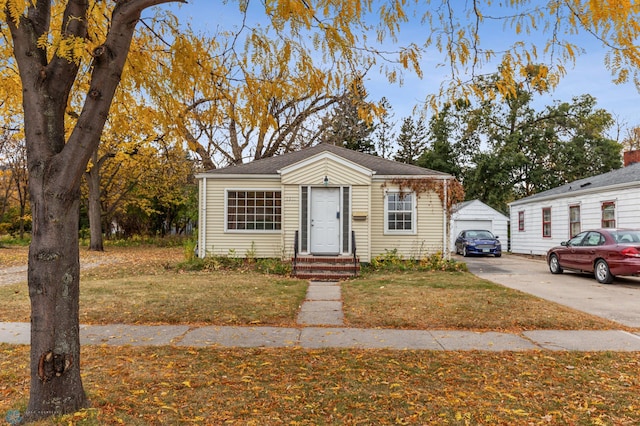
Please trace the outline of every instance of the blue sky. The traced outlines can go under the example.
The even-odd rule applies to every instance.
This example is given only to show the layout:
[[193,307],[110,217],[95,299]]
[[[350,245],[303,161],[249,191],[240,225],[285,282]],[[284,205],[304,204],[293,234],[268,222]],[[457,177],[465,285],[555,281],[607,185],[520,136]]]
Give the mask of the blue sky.
[[[637,113],[637,105],[640,100],[640,95],[632,82],[622,85],[613,84],[610,72],[605,68],[604,61],[605,49],[590,36],[583,35],[575,38],[575,42],[586,49],[586,53],[578,57],[575,66],[567,65],[567,74],[553,93],[537,100],[536,104],[540,109],[556,100],[569,102],[573,97],[589,93],[597,99],[597,107],[607,110],[626,127],[640,126],[640,118]],[[437,57],[425,57],[421,63],[424,74],[422,80],[410,73],[405,73],[405,83],[401,86],[389,84],[384,76],[371,73],[367,75],[369,79],[366,84],[371,100],[378,100],[385,96],[390,102],[397,122],[410,115],[413,107],[422,103],[428,93],[436,93],[442,80],[448,78],[445,69],[435,67]],[[239,25],[236,3],[232,1],[227,5],[222,5],[218,0],[189,0],[188,4],[177,7],[173,5],[169,6],[183,22],[190,21],[193,27],[201,31],[214,33],[218,27],[228,29],[233,25]],[[417,22],[401,32],[400,44],[410,41],[421,43],[425,35]],[[483,40],[483,46],[492,47],[490,43],[500,43],[511,36],[500,27],[490,30]],[[485,69],[487,73],[496,69]]]

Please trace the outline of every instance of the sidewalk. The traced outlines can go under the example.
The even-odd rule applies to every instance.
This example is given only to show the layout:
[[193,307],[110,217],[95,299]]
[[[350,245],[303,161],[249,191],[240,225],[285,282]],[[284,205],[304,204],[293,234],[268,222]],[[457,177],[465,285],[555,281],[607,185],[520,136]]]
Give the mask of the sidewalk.
[[[312,349],[325,348],[392,349],[399,350],[440,350],[453,351],[470,350],[493,351],[563,350],[580,351],[640,351],[640,333],[632,333],[621,330],[588,331],[542,330],[527,331],[517,334],[494,332],[482,332],[438,330],[358,329],[343,327],[343,315],[339,283],[311,281],[305,301],[301,307],[297,321],[300,327],[265,327],[215,326],[192,327],[185,325],[164,325],[156,326],[134,325],[81,325],[81,345],[110,345],[155,346],[164,345],[200,347],[208,346],[231,347],[299,347]],[[0,323],[0,343],[29,344],[30,336],[30,323]]]

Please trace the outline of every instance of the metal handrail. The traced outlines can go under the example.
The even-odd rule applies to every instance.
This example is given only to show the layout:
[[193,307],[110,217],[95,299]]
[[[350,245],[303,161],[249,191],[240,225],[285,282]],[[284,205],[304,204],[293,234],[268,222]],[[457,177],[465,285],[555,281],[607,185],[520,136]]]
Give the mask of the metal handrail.
[[351,230],[351,238],[352,250],[354,266],[354,276],[357,276],[357,261],[356,248],[355,231]]
[[296,273],[297,262],[298,250],[299,249],[298,244],[298,238],[299,232],[297,229],[294,234],[295,235],[294,240],[294,255],[292,269],[293,275],[297,274]]

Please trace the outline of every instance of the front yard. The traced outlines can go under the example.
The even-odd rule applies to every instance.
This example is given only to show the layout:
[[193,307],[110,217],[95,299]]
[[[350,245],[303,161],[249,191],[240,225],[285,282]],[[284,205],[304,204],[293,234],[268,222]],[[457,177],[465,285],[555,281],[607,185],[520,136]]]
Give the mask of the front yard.
[[[100,346],[83,346],[82,357],[83,381],[92,407],[75,414],[48,420],[37,425],[118,425],[185,424],[300,425],[339,424],[514,425],[581,424],[631,425],[640,423],[638,353],[528,352],[454,352],[432,351],[263,349]],[[82,253],[100,266],[82,272],[81,321],[87,323],[262,325],[294,326],[297,310],[305,295],[306,281],[242,271],[186,272],[175,269],[183,254],[181,249],[135,248],[111,249],[105,254]],[[595,329],[622,328],[616,324],[484,281],[464,272],[374,273],[342,284],[347,326],[441,329],[517,331],[528,329]],[[0,419],[25,411],[29,391],[28,346],[0,344]],[[0,287],[0,321],[29,321],[29,306],[26,282]],[[0,264],[4,264],[5,249],[0,249]],[[21,263],[14,251],[12,262]]]
[[[104,253],[81,252],[85,262],[100,265],[82,272],[80,310],[80,321],[86,324],[108,324],[112,323],[143,324],[243,325],[295,326],[297,310],[305,297],[307,282],[277,275],[267,275],[244,269],[207,272],[184,272],[175,268],[182,259],[183,251],[179,248],[130,247],[126,248],[110,248]],[[517,331],[536,329],[621,329],[620,325],[480,279],[467,272],[418,272],[370,273],[354,280],[343,282],[342,291],[346,326],[361,328],[394,328]],[[29,322],[29,301],[26,283],[0,286],[0,298],[3,302],[0,321]],[[6,252],[0,249],[0,259]]]

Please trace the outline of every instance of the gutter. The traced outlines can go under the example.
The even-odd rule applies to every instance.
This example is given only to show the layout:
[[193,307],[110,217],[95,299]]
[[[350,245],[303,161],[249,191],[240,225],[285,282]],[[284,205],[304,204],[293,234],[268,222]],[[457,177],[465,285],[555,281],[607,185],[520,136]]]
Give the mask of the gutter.
[[508,207],[537,202],[565,198],[572,196],[577,196],[598,193],[606,191],[613,191],[623,189],[630,189],[636,187],[640,187],[640,181],[634,181],[625,183],[598,187],[586,189],[579,189],[574,191],[570,190],[562,193],[549,195],[545,196],[535,197],[536,195],[508,203]]

